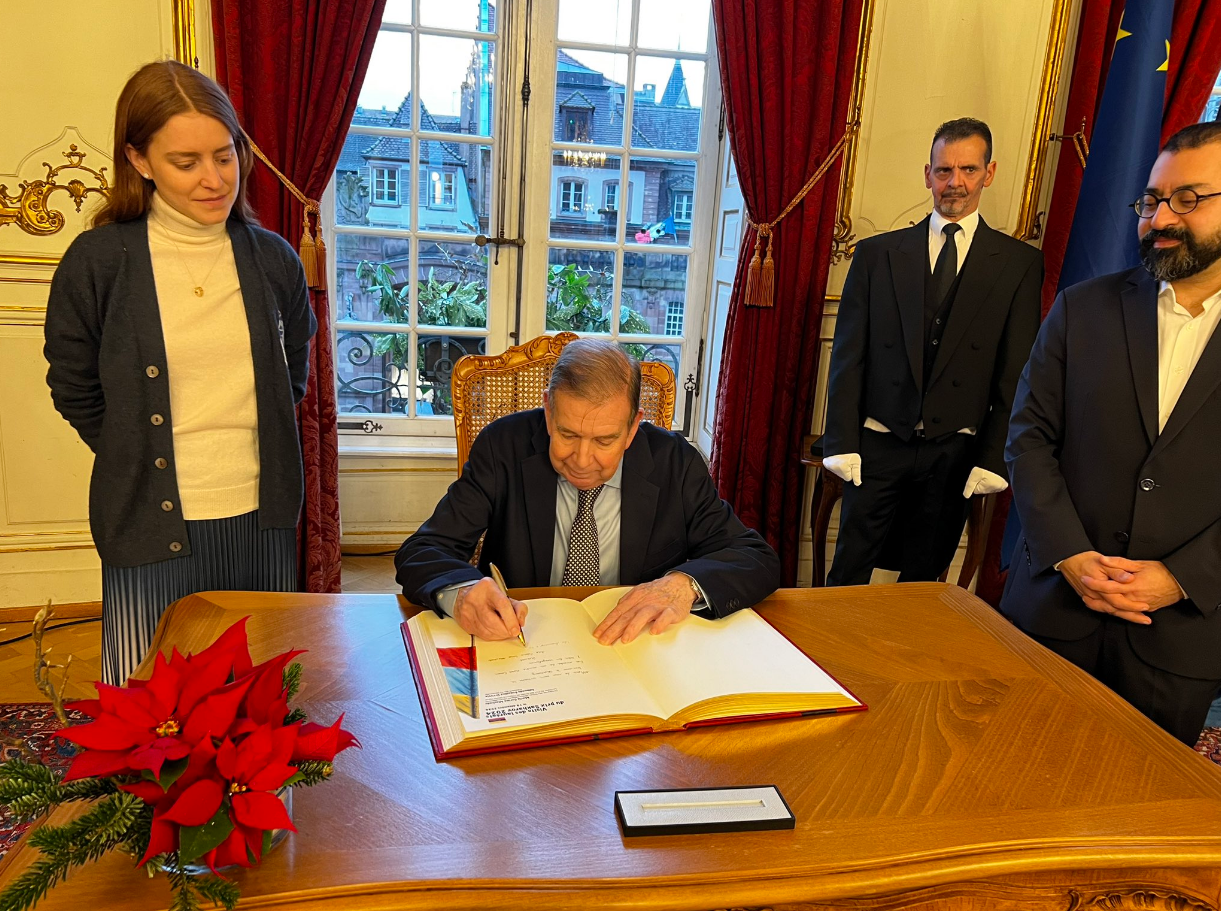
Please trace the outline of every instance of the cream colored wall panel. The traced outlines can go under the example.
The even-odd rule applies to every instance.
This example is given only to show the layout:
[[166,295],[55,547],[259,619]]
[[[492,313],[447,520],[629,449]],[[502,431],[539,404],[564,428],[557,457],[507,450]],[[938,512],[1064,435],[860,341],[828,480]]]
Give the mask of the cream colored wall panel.
[[84,529],[88,524],[87,493],[93,454],[53,408],[45,380],[46,364],[41,353],[43,340],[40,326],[16,327],[0,325],[0,494],[0,541],[6,533],[28,530]]
[[458,474],[453,459],[408,459],[343,457],[340,466],[340,504],[344,545],[399,544],[428,518]]
[[49,598],[56,604],[100,601],[100,565],[96,554],[89,544],[73,549],[19,551],[15,552],[0,548],[0,607],[23,607],[44,604]]
[[[90,195],[78,213],[68,192],[57,190],[48,197],[48,209],[63,213],[66,225],[56,233],[39,237],[14,224],[0,224],[0,606],[24,606],[45,601],[91,601],[100,598],[99,564],[87,531],[87,487],[92,454],[53,409],[45,381],[46,364],[42,357],[42,324],[51,275],[63,251],[86,226],[99,197]],[[110,0],[78,18],[71,43],[76,55],[47,55],[48,6],[28,0],[9,0],[2,5],[6,35],[33,37],[9,41],[0,57],[0,84],[10,88],[4,95],[4,129],[0,131],[0,180],[10,198],[20,193],[21,182],[47,178],[47,168],[72,163],[64,154],[73,145],[85,155],[78,164],[114,176],[110,157],[115,101],[128,76],[146,62],[173,56],[173,0]],[[75,177],[91,188],[98,180],[83,170],[65,169],[55,176],[61,186]],[[208,26],[211,6],[197,1],[197,17]]]
[[[984,192],[980,212],[991,227],[1013,233],[1021,212],[1040,106],[1045,67],[1049,60],[1049,36],[1060,21],[1064,0],[980,3],[976,0],[874,0],[874,28],[869,52],[859,148],[856,157],[850,215],[857,240],[916,222],[931,210],[931,200],[922,180],[932,134],[941,121],[970,115],[987,121],[993,133],[997,174],[992,186]],[[850,262],[846,260],[833,266],[828,292],[839,294]]]

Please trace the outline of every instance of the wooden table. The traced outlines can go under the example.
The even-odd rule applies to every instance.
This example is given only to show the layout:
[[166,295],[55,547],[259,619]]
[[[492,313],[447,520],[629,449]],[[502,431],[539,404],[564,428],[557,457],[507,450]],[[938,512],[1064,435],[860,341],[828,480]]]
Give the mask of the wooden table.
[[[340,755],[332,782],[294,795],[299,829],[256,870],[237,872],[245,908],[399,909],[578,908],[962,909],[1217,909],[1221,894],[1221,770],[1167,736],[1105,689],[1017,632],[982,602],[954,586],[931,583],[880,587],[780,591],[760,611],[869,704],[869,711],[842,716],[777,721],[472,757],[437,764],[431,752],[397,624],[416,610],[393,595],[286,595],[219,593],[188,597],[171,608],[158,631],[157,645],[198,650],[233,620],[248,612],[255,661],[292,646],[308,647],[303,703],[317,721],[343,714],[365,748]],[[758,784],[777,784],[798,817],[795,831],[623,839],[612,812],[615,789]],[[121,857],[112,855],[52,890],[41,909],[161,909],[170,895],[164,879],[146,880]],[[31,852],[18,848],[0,867],[0,885],[29,864]]]

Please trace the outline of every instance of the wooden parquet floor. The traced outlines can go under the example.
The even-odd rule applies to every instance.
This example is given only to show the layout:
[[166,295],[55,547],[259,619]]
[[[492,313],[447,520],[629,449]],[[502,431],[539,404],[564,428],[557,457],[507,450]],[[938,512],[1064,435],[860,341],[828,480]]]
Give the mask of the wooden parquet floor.
[[[95,697],[92,682],[100,678],[101,628],[100,619],[77,624],[67,621],[63,627],[46,631],[43,646],[50,646],[50,657],[65,660],[70,654],[73,660],[65,696],[70,699]],[[34,649],[28,624],[23,622],[6,622],[0,630],[0,703],[47,701],[34,683],[32,670]],[[396,592],[400,590],[394,580],[394,565],[391,557],[344,557],[341,588],[345,592]]]

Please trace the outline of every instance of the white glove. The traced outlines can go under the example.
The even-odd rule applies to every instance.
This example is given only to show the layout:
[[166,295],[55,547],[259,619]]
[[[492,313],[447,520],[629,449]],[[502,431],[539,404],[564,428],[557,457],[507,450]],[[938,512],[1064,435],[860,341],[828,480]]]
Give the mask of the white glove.
[[984,495],[1001,492],[1009,486],[1006,479],[992,472],[980,467],[975,467],[971,470],[963,491],[964,498],[969,498],[973,495]]
[[827,456],[823,457],[823,466],[846,482],[850,482],[856,486],[860,486],[862,482],[861,466],[862,462],[860,454],[855,453]]

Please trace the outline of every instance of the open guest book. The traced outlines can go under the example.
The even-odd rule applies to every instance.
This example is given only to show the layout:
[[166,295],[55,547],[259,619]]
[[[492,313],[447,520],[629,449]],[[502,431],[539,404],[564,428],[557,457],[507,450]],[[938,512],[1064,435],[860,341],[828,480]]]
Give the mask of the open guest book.
[[423,611],[401,627],[435,754],[439,759],[469,754],[774,717],[852,711],[867,707],[753,610],[742,610],[718,621],[692,616],[655,637],[647,632],[629,644],[601,645],[591,633],[629,588],[603,590],[580,602],[553,598],[528,600],[525,648],[516,639],[494,642],[479,640],[462,631],[454,620]]

